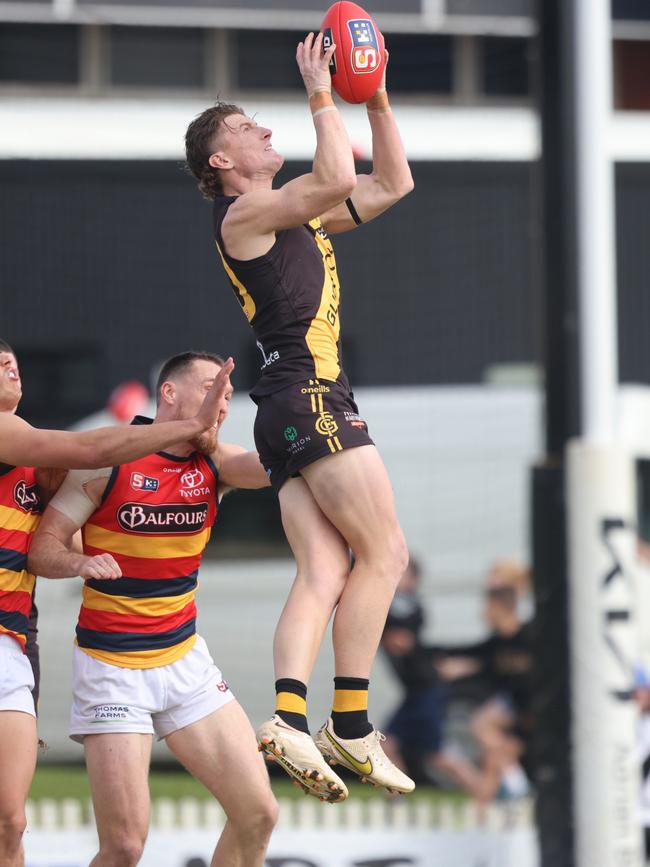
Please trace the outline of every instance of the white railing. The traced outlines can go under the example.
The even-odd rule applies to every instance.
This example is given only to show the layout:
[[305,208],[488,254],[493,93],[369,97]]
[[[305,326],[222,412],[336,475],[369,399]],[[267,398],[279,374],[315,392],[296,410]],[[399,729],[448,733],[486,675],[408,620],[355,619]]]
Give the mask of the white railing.
[[[481,829],[498,832],[531,829],[533,825],[533,806],[530,800],[524,799],[492,804],[482,811],[469,801],[409,799],[388,802],[379,798],[364,800],[351,798],[343,804],[327,805],[310,798],[301,799],[279,798],[280,812],[278,828],[315,829],[329,829],[434,830],[457,831]],[[217,829],[223,826],[225,818],[222,808],[215,801],[192,798],[157,798],[152,801],[151,826],[160,830]],[[65,798],[60,800],[48,799],[27,802],[28,828],[35,830],[76,830],[93,824],[91,803],[72,798]]]

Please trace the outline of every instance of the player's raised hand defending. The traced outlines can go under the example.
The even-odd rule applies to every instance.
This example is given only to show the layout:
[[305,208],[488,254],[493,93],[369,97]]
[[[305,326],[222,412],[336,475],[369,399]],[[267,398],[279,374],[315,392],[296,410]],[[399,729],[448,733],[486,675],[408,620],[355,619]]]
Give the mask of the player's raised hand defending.
[[298,44],[296,55],[297,63],[309,97],[318,92],[331,92],[331,77],[329,69],[329,64],[337,45],[333,44],[323,53],[323,34],[319,32],[315,37],[313,33],[307,34],[304,41]]
[[105,553],[95,556],[86,558],[81,564],[79,573],[81,578],[85,579],[108,580],[114,580],[120,578],[122,575],[121,569],[115,560],[110,554]]
[[207,393],[197,417],[201,424],[201,430],[207,430],[211,428],[218,430],[228,413],[228,406],[226,396],[231,389],[230,376],[235,367],[233,359],[229,357],[224,363],[217,374],[212,385]]

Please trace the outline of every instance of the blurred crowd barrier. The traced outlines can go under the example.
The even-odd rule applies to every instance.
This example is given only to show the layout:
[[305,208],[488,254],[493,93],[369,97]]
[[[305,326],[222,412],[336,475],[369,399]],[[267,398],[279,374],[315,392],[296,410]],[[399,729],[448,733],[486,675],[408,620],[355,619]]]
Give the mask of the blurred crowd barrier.
[[[425,867],[537,867],[537,857],[531,804],[525,800],[504,805],[492,805],[481,818],[470,804],[438,803],[413,798],[392,802],[376,799],[368,801],[350,800],[333,808],[310,799],[300,800],[280,799],[280,822],[272,838],[266,861],[267,867],[396,867],[401,864]],[[187,799],[177,802],[159,798],[152,806],[152,826],[140,867],[208,867],[219,829],[224,825],[224,815],[217,803]],[[96,829],[84,817],[84,804],[70,800],[61,802],[45,801],[28,804],[28,831],[25,841],[27,867],[84,867],[97,849]]]

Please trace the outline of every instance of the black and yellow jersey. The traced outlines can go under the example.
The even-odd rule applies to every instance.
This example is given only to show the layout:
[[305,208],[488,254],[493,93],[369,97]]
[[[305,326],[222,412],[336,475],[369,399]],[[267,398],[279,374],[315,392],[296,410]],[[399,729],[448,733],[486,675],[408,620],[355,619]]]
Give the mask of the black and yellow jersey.
[[234,259],[226,253],[221,233],[221,227],[229,207],[237,197],[217,197],[214,208],[215,241],[223,264],[243,311],[252,327],[262,358],[261,376],[251,393],[254,399],[276,392],[300,380],[317,379],[347,383],[340,361],[340,322],[339,317],[340,287],[333,247],[318,217],[303,226],[277,232],[275,243],[265,255],[246,261]]

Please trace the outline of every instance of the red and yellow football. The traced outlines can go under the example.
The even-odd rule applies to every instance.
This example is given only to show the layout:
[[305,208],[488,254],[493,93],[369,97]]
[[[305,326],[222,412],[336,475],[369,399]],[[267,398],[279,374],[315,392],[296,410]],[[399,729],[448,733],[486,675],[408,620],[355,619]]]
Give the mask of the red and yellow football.
[[373,19],[362,7],[348,0],[341,0],[332,5],[327,11],[321,27],[323,35],[323,48],[327,49],[333,42],[337,46],[330,65],[333,87],[342,99],[350,103],[364,103],[375,93],[381,82],[385,62],[384,39]]

